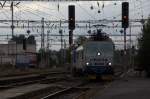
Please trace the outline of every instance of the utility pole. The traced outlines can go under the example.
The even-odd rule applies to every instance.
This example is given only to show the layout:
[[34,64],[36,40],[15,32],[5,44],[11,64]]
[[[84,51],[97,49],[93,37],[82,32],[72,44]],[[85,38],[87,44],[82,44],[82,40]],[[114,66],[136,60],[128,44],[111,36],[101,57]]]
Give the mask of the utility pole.
[[66,63],[66,42],[64,38],[64,54],[63,52],[64,58],[64,63]]
[[50,57],[50,52],[49,48],[50,44],[48,43],[50,43],[50,39],[49,34],[50,36],[50,30],[48,30],[47,33],[47,64],[49,67],[50,63],[49,59]]
[[124,53],[126,56],[126,28],[124,28]]
[[45,38],[44,35],[45,37],[44,31],[45,33],[44,26],[44,18],[42,18],[41,22],[42,26],[41,31],[41,49],[44,49],[45,45],[44,47],[45,40]]
[[47,33],[47,50],[49,50],[50,42],[50,36],[49,38],[50,34],[50,30],[48,30]]
[[44,59],[44,51],[45,53],[44,44],[44,18],[42,18],[41,23],[41,65],[45,66],[45,63],[43,59]]
[[12,14],[11,19],[12,17],[12,23],[11,27],[12,31],[12,38],[14,35],[14,4],[12,0],[11,5],[11,10]]
[[63,59],[64,61],[63,57],[64,59],[63,52],[63,33],[61,28],[59,31],[59,32],[61,39],[61,48],[60,52],[61,56],[61,64],[63,64]]
[[12,38],[14,35],[14,27],[15,29],[14,22],[14,6],[18,7],[16,6],[20,4],[20,2],[14,3],[14,0],[10,0],[9,1],[9,2],[12,1],[11,2],[10,6],[5,6],[5,5],[7,1],[7,0],[2,0],[5,2],[1,3],[0,1],[0,5],[2,8],[6,7],[10,7],[11,13],[11,20],[8,22],[11,22],[11,27],[10,25],[12,32]]
[[61,49],[63,49],[63,40],[62,36],[63,36],[62,30],[60,28],[59,33],[61,37]]
[[131,27],[131,21],[129,25],[130,29],[129,27],[130,39],[130,49],[132,47],[132,43],[131,32],[132,32]]
[[131,29],[131,22],[129,23],[129,27],[130,39],[130,63],[132,66],[132,51],[131,53],[132,49],[131,51],[132,47],[132,43],[131,32],[132,32]]

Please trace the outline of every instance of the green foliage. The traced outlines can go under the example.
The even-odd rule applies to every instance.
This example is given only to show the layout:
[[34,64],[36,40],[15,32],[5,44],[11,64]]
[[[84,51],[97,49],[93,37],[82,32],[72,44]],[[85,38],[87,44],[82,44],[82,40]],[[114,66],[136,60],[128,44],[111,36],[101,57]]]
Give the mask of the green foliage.
[[149,19],[143,27],[142,31],[142,35],[140,39],[139,40],[139,45],[138,56],[137,54],[138,58],[137,56],[138,62],[139,67],[145,69],[149,74],[150,72],[150,59],[149,61],[150,57],[150,16]]

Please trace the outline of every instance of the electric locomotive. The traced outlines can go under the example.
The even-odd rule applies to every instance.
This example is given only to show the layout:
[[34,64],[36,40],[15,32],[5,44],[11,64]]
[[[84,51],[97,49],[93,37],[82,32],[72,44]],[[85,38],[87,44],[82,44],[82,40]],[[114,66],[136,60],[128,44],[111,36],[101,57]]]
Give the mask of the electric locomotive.
[[82,74],[87,75],[91,77],[98,78],[96,77],[101,77],[107,75],[113,75],[113,65],[114,49],[114,45],[113,41],[109,38],[109,36],[104,33],[101,32],[101,30],[97,30],[97,33],[92,34],[88,41],[84,43],[84,44],[80,46],[75,50],[74,51],[74,58],[73,69],[74,73],[78,74]]

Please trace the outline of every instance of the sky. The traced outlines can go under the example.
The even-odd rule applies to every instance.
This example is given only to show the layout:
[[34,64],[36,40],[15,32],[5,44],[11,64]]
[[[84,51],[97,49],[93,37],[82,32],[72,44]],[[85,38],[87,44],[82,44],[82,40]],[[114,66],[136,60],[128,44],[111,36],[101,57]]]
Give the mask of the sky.
[[[43,18],[46,20],[68,20],[68,5],[75,5],[76,13],[76,20],[101,20],[105,19],[110,20],[116,19],[114,20],[121,20],[121,5],[122,1],[90,1],[70,2],[59,2],[61,1],[53,2],[37,2],[33,1],[35,2],[23,2],[17,3],[19,2],[14,2],[14,13],[14,19],[19,20],[40,20]],[[144,19],[148,18],[148,17],[150,13],[149,8],[150,10],[150,0],[125,0],[128,1],[130,6],[129,9],[129,18],[132,19],[139,19],[144,18]],[[29,34],[38,34],[40,35],[36,37],[37,43],[37,49],[41,48],[40,47],[40,37],[41,29],[39,28],[15,28],[15,34],[27,34],[26,31],[29,30],[32,32]],[[12,3],[7,1],[4,7],[0,7],[0,20],[11,20],[11,16],[10,5]],[[61,46],[51,45],[52,44],[56,44],[56,43],[60,44],[60,37],[50,37],[50,49],[59,49],[60,47]],[[111,35],[112,34],[120,34],[120,30],[123,30],[120,28],[102,28],[104,32],[105,32]],[[127,29],[127,34],[129,34],[131,28],[131,33],[136,35],[140,35],[138,34],[141,33],[141,27],[132,27],[129,29]],[[87,28],[81,29],[76,28],[74,31],[74,34],[87,34],[87,32],[91,29]],[[1,31],[0,34],[4,34],[11,35],[11,29],[9,28],[0,28]],[[50,31],[50,34],[59,34],[59,29],[57,28],[58,29],[53,28],[55,29],[45,29],[45,34],[47,34],[47,31]],[[121,25],[121,23],[100,23],[111,26]],[[9,26],[12,24],[9,22],[2,22],[4,23],[0,23],[0,26]],[[0,37],[1,44],[2,43],[8,40],[9,37]],[[25,26],[29,25],[26,23],[15,23],[15,26]],[[134,42],[133,43],[133,44],[137,44],[137,36],[133,36],[132,38]],[[112,37],[113,40],[123,40],[123,37]],[[68,29],[66,29],[62,28],[64,34],[68,34]],[[116,47],[117,45],[118,44],[123,44],[123,42],[116,42]],[[140,23],[130,23],[133,25],[138,24],[142,24]],[[69,37],[64,37],[65,40],[66,38],[66,43],[68,38]],[[47,38],[45,38],[45,48],[46,46],[46,42]],[[30,25],[41,25],[39,24],[29,24]],[[51,27],[53,24],[49,24]],[[0,2],[3,4],[3,1]],[[60,25],[58,24],[54,24],[55,25]],[[85,24],[80,24],[83,25],[87,25]],[[100,11],[100,13],[97,12]],[[129,37],[126,38],[129,39]]]

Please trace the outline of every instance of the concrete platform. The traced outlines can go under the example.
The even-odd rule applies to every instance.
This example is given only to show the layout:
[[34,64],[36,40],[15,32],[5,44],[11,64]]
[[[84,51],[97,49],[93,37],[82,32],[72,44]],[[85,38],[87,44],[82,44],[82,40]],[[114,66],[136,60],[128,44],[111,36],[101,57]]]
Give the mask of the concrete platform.
[[2,91],[0,91],[0,99],[7,99],[18,96],[22,95],[26,93],[33,92],[33,91],[43,89],[51,86],[53,85],[43,84],[33,84],[35,85],[31,85],[19,87],[6,90]]
[[150,99],[150,79],[146,78],[125,78],[127,79],[123,79],[115,81],[110,84],[106,85],[104,90],[100,90],[90,99]]

